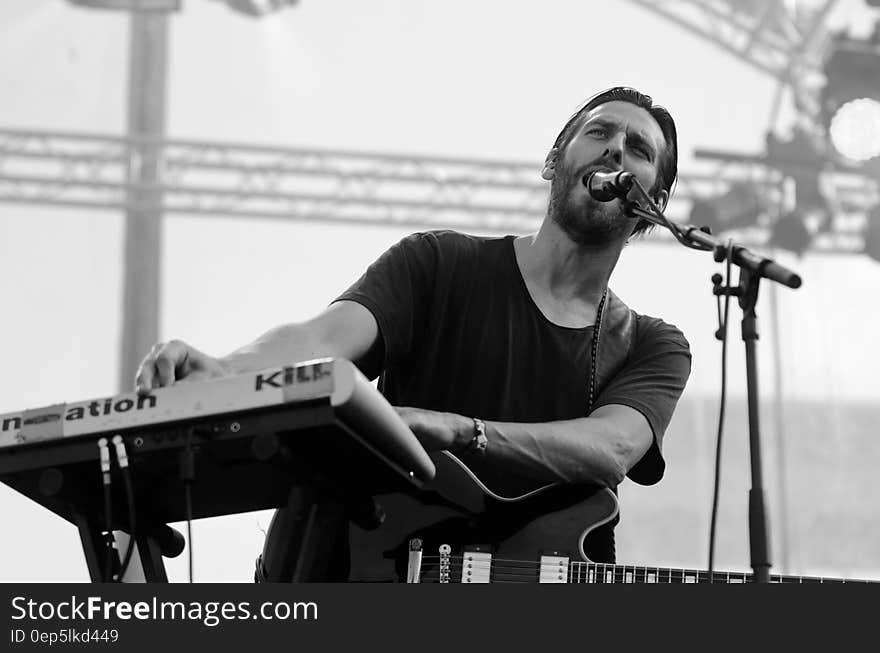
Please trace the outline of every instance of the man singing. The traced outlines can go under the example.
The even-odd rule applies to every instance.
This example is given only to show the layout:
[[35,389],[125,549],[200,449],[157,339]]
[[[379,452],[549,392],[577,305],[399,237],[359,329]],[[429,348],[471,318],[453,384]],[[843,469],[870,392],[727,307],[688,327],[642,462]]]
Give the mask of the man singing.
[[[551,182],[547,213],[537,233],[523,236],[481,237],[450,231],[414,233],[395,244],[321,314],[306,322],[279,326],[225,357],[213,358],[180,341],[156,344],[140,366],[135,383],[141,393],[186,378],[198,379],[241,373],[325,356],[351,359],[370,379],[379,377],[379,388],[428,451],[446,450],[457,456],[490,488],[539,487],[553,483],[614,489],[627,477],[644,486],[656,483],[663,476],[662,438],[691,370],[688,342],[676,327],[628,308],[607,286],[625,243],[651,225],[627,215],[620,201],[600,202],[592,198],[582,179],[591,172],[624,170],[634,174],[662,209],[666,204],[677,174],[677,135],[671,114],[635,89],[616,87],[590,98],[565,125],[547,155],[541,177]],[[613,523],[591,533],[586,546],[591,561],[614,562]],[[270,528],[261,565],[270,570],[280,528]],[[378,580],[369,575],[351,580]],[[279,510],[272,524],[285,516]]]

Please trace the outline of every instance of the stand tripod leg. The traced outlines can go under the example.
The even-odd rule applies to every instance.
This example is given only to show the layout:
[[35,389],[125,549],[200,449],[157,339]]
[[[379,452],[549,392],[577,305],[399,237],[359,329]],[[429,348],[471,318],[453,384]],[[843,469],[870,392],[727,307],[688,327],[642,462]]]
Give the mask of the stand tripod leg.
[[102,582],[110,581],[104,578],[107,549],[107,544],[102,531],[84,512],[72,507],[71,512],[78,530],[91,581],[95,583]]
[[168,579],[162,558],[163,558],[161,549],[155,538],[148,535],[142,535],[138,534],[135,539],[136,543],[136,551],[140,560],[144,578],[147,583],[167,583]]

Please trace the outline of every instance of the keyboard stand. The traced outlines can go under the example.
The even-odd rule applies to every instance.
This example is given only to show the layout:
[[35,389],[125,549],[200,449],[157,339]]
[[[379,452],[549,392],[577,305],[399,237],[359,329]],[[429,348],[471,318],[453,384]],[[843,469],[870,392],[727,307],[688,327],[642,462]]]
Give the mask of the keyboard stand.
[[[105,578],[106,566],[106,541],[103,535],[103,529],[98,526],[95,519],[72,504],[71,513],[78,530],[91,582],[112,582],[112,578]],[[181,551],[177,550],[172,552],[162,546],[161,542],[168,539],[167,534],[173,532],[172,528],[165,526],[165,538],[159,538],[159,528],[145,534],[139,531],[136,537],[136,552],[141,564],[142,577],[131,582],[166,583],[168,580],[162,557],[175,557]],[[125,552],[125,546],[116,548],[116,557],[111,562],[111,576],[121,570],[121,557]],[[126,577],[131,574],[131,565]]]
[[102,529],[84,512],[72,503],[70,511],[79,533],[87,568],[92,582],[109,582],[109,579],[104,579],[106,542],[102,534]]
[[266,582],[330,582],[346,580],[348,575],[347,547],[348,543],[348,511],[344,501],[333,492],[318,485],[294,485],[291,489],[287,506],[277,510],[268,529],[262,557],[263,568]]

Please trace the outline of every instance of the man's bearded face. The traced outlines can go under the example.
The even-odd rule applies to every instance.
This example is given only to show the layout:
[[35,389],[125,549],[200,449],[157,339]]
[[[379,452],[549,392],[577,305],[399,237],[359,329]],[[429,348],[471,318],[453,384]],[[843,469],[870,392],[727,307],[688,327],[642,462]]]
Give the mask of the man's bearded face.
[[597,170],[625,170],[634,174],[645,188],[655,193],[654,185],[658,182],[658,167],[665,143],[661,128],[648,111],[627,102],[613,101],[592,108],[573,131],[566,144],[556,155],[549,209],[551,217],[574,242],[580,245],[598,248],[622,242],[631,234],[639,220],[625,215],[620,201],[602,202],[593,199],[581,181],[583,177]]
[[556,175],[551,191],[550,204],[550,216],[576,244],[601,248],[626,238],[633,231],[633,220],[625,216],[620,201],[600,202],[592,198],[581,180],[583,176],[597,170],[610,170],[609,164],[597,163],[574,170],[568,169],[562,161],[557,164]]

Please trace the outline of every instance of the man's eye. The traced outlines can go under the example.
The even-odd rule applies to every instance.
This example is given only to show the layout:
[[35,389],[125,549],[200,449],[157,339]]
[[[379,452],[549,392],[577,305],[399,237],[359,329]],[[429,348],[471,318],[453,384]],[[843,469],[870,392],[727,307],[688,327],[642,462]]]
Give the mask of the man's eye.
[[649,153],[646,148],[641,147],[637,146],[632,149],[642,158],[648,159],[650,158]]
[[607,134],[607,132],[604,128],[598,127],[597,127],[590,129],[587,133],[590,135],[594,135],[603,136]]

